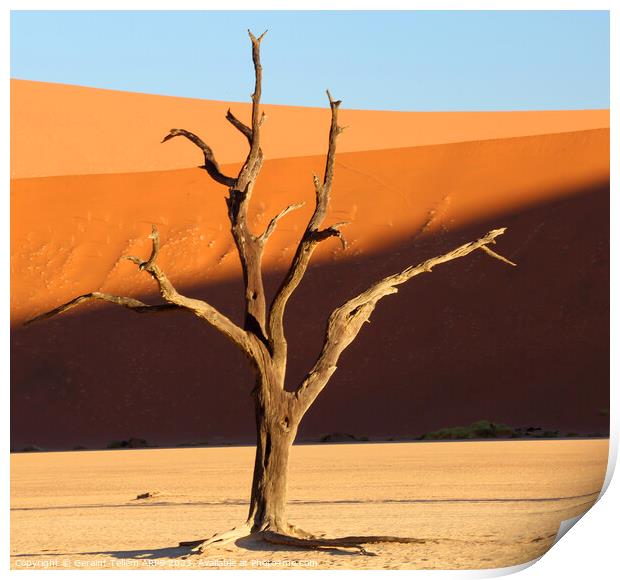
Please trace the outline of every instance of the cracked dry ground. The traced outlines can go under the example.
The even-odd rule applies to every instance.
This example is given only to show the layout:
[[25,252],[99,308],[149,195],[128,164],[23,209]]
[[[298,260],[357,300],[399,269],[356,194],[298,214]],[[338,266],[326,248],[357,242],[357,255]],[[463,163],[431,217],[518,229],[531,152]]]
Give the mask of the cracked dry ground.
[[[552,545],[560,522],[586,511],[596,499],[606,473],[608,440],[557,440],[316,445],[296,445],[292,452],[289,497],[289,519],[301,528],[333,537],[352,535],[398,535],[419,537],[419,544],[376,544],[366,548],[377,556],[359,554],[354,550],[327,549],[319,551],[272,545],[249,538],[186,559],[189,549],[177,547],[179,541],[206,537],[241,523],[246,518],[254,452],[252,447],[160,449],[13,454],[11,458],[12,495],[11,508],[11,568],[186,568],[466,569],[511,566],[538,558]],[[138,500],[136,496],[149,491],[153,496]]]

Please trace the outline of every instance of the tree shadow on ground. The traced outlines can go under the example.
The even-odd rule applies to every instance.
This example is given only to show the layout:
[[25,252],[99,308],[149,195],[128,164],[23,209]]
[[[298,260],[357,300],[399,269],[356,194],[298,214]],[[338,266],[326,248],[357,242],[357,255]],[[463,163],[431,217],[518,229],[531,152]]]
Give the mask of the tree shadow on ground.
[[105,550],[85,552],[57,552],[43,551],[40,553],[26,553],[14,554],[13,557],[43,557],[57,556],[61,557],[74,556],[108,556],[118,559],[155,559],[170,558],[172,559],[184,557],[191,553],[191,548],[182,546],[160,548],[128,550]]
[[[130,550],[105,550],[85,552],[60,552],[42,551],[38,553],[28,553],[12,554],[16,558],[41,557],[97,556],[101,557],[106,556],[116,559],[149,560],[164,559],[176,559],[188,557],[192,554],[192,548],[188,546],[175,546],[170,547],[147,549],[149,548]],[[302,547],[279,545],[273,544],[261,539],[250,536],[246,536],[235,541],[234,545],[249,552],[288,552],[297,553],[313,551],[326,553],[332,555],[358,556],[362,554],[353,550],[334,547],[323,547],[310,549]],[[213,557],[222,558],[221,552],[217,553],[223,548],[214,548]],[[209,559],[211,555],[207,552],[196,556]]]
[[251,552],[291,552],[296,553],[321,552],[333,555],[337,555],[358,556],[363,554],[350,548],[326,547],[317,547],[311,548],[298,546],[280,545],[271,543],[259,538],[254,537],[250,535],[237,540],[233,543],[238,547]]

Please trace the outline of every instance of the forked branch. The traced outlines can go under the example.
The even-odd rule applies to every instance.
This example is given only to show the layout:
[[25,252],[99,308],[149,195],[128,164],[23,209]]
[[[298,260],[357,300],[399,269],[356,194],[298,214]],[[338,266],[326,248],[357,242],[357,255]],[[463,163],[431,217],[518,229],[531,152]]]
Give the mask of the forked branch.
[[252,110],[250,127],[246,126],[229,111],[227,115],[229,122],[247,137],[250,147],[247,157],[237,176],[234,186],[229,188],[229,195],[226,200],[232,235],[237,248],[242,269],[245,291],[245,312],[244,329],[255,336],[264,345],[266,341],[266,305],[261,265],[264,239],[251,233],[248,223],[248,208],[255,183],[263,163],[263,155],[260,145],[260,128],[265,117],[260,113],[260,104],[262,76],[262,66],[260,60],[260,43],[266,33],[264,33],[257,38],[248,30],[252,46],[252,57],[255,73],[255,82],[252,97]]
[[[275,227],[275,222],[263,236],[254,236],[248,225],[248,208],[255,183],[263,163],[263,153],[260,146],[260,128],[266,117],[260,110],[260,101],[262,89],[262,67],[260,59],[260,44],[266,33],[261,34],[258,38],[248,31],[252,47],[252,58],[255,74],[255,80],[252,101],[251,121],[249,126],[236,117],[229,108],[225,117],[247,140],[250,146],[246,159],[235,178],[223,174],[210,147],[196,135],[183,129],[172,129],[163,141],[179,136],[187,138],[203,151],[205,162],[204,168],[214,180],[229,187],[229,194],[226,200],[232,235],[238,251],[243,273],[246,299],[244,329],[253,334],[264,344],[266,340],[266,307],[261,268],[262,252],[264,243]],[[160,282],[156,269],[150,273]]]
[[157,283],[161,296],[168,302],[191,311],[197,316],[204,319],[236,344],[248,355],[253,359],[255,354],[254,347],[246,332],[208,303],[204,301],[187,297],[179,293],[161,269],[156,263],[159,246],[159,233],[157,227],[153,224],[151,236],[152,244],[151,256],[146,262],[135,256],[126,256],[126,258],[134,263],[141,269],[149,273]]
[[154,223],[152,226],[152,231],[148,238],[152,240],[152,247],[151,254],[148,260],[138,265],[140,270],[147,270],[154,265],[158,255],[160,246],[160,239],[158,229]]
[[284,333],[283,320],[287,302],[303,278],[313,253],[318,243],[331,237],[339,237],[344,247],[345,243],[340,229],[345,223],[335,224],[327,228],[321,229],[329,204],[334,172],[337,136],[343,131],[343,127],[338,125],[338,112],[341,101],[333,99],[329,91],[327,91],[331,113],[331,118],[326,163],[322,182],[316,174],[313,178],[315,189],[315,208],[297,248],[290,267],[272,303],[269,316],[269,328],[270,346],[277,364],[284,364],[286,359],[287,345]]
[[364,292],[353,298],[334,311],[329,318],[322,352],[313,368],[296,392],[296,396],[300,403],[302,415],[316,398],[336,369],[338,360],[341,354],[356,337],[364,323],[369,321],[370,316],[379,300],[398,291],[397,287],[418,275],[429,272],[436,266],[468,255],[476,250],[480,250],[501,261],[515,266],[515,264],[488,248],[488,244],[495,244],[495,239],[506,231],[506,227],[491,231],[476,241],[465,244],[445,254],[427,260],[415,266],[409,267],[397,274],[389,276],[374,284]]
[[98,292],[93,292],[79,296],[56,308],[40,315],[26,322],[28,324],[61,314],[73,308],[86,301],[97,300],[119,305],[140,313],[155,312],[176,309],[185,309],[204,319],[241,348],[244,353],[254,361],[257,354],[257,346],[246,332],[208,303],[204,301],[187,297],[179,293],[161,269],[156,263],[160,246],[160,239],[157,227],[153,224],[152,231],[149,237],[152,241],[152,247],[150,256],[146,261],[136,256],[125,256],[123,257],[137,265],[139,269],[149,273],[157,283],[160,294],[166,302],[164,304],[148,305],[137,299]]
[[[262,91],[262,66],[260,58],[260,44],[267,31],[263,32],[257,39],[249,29],[248,31],[252,46],[252,57],[255,74],[255,81],[254,90],[251,96],[252,101],[251,122],[250,127],[245,126],[228,110],[227,117],[228,121],[244,134],[248,140],[250,147],[246,160],[239,173],[235,187],[240,198],[236,203],[246,205],[251,195],[254,183],[262,166],[263,156],[260,146],[260,129],[265,117],[260,111],[260,102]],[[245,219],[245,212],[241,212],[241,217]]]
[[248,33],[252,43],[252,56],[255,72],[255,87],[252,96],[252,122],[251,126],[254,138],[251,149],[258,148],[258,130],[261,124],[261,118],[259,109],[259,105],[262,91],[262,65],[260,59],[260,43],[268,31],[264,31],[257,39],[254,35],[249,29]]

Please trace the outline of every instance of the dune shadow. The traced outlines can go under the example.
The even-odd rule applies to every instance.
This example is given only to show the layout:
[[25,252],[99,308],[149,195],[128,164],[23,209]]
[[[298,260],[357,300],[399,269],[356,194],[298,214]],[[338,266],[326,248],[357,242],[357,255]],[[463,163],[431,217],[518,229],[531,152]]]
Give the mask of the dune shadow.
[[[402,287],[397,295],[383,301],[355,342],[344,353],[332,382],[306,416],[299,435],[309,441],[331,431],[361,434],[370,437],[409,437],[448,425],[463,425],[482,418],[517,426],[536,425],[586,434],[608,432],[609,375],[609,181],[559,193],[554,199],[420,237],[409,237],[369,255],[344,254],[341,259],[313,264],[289,305],[286,319],[289,344],[288,381],[292,388],[301,381],[319,354],[329,313],[376,280],[477,237],[496,226],[509,227],[498,248],[519,267],[510,269],[484,255],[474,255]],[[106,307],[81,311],[27,327],[14,326],[11,331],[11,439],[15,450],[33,442],[45,448],[69,448],[78,444],[98,447],[116,439],[134,436],[162,444],[202,441],[254,442],[254,419],[250,389],[254,378],[242,354],[205,323],[187,313],[172,312],[150,317]],[[241,280],[235,279],[179,287],[186,294],[209,301],[235,321],[241,320]],[[265,272],[266,293],[271,298],[281,281],[282,271]],[[377,396],[377,385],[389,386],[389,396]],[[352,394],[355,398],[355,413],[350,412]],[[218,412],[196,412],[206,406]]]

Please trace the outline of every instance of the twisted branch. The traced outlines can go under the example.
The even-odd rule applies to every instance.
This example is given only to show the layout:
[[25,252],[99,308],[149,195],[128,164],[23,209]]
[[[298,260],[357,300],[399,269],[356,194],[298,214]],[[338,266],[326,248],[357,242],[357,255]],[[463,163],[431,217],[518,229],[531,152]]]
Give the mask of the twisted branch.
[[239,120],[231,111],[230,108],[227,111],[226,118],[229,122],[245,136],[251,146],[252,142],[253,134],[252,129]]
[[200,167],[205,169],[210,176],[217,182],[230,187],[234,187],[236,182],[234,178],[228,177],[221,172],[212,150],[201,138],[194,134],[183,129],[171,129],[169,133],[163,138],[162,143],[179,136],[185,137],[201,149],[204,155],[205,165]]
[[97,300],[115,304],[139,313],[152,313],[176,309],[180,308],[175,304],[165,303],[164,304],[150,305],[133,298],[114,295],[98,292],[92,292],[77,297],[64,304],[49,311],[36,316],[24,322],[24,326],[61,314],[85,302],[93,300]]
[[337,363],[341,354],[356,337],[365,322],[369,322],[370,316],[379,300],[398,291],[397,286],[420,274],[431,272],[435,266],[463,257],[477,250],[481,250],[492,257],[515,266],[515,264],[488,248],[488,244],[495,244],[495,239],[506,231],[506,227],[491,231],[476,241],[465,244],[443,255],[429,259],[415,266],[411,266],[399,273],[387,277],[374,284],[364,292],[353,298],[332,312],[328,322],[323,348],[315,365],[295,393],[300,405],[300,414],[304,413],[316,398],[337,368]]

